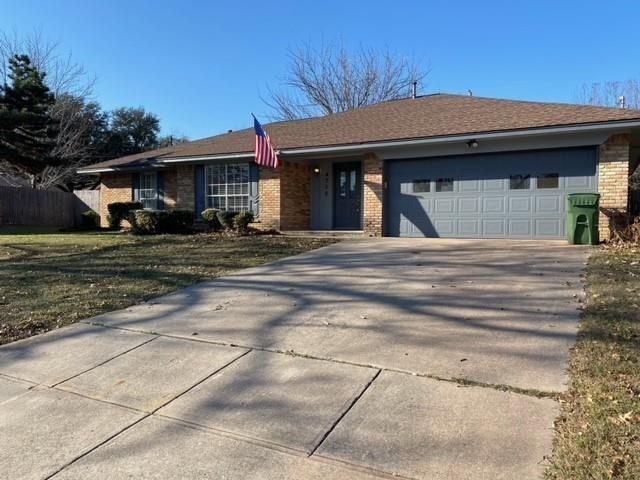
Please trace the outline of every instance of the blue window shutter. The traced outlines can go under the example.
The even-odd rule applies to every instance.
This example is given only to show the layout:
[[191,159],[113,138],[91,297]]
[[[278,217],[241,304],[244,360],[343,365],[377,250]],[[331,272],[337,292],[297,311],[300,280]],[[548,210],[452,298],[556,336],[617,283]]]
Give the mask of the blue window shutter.
[[258,165],[253,162],[249,164],[249,201],[250,209],[256,217],[259,215],[259,175],[260,173]]
[[195,167],[195,204],[196,210],[195,214],[196,218],[201,218],[201,213],[205,208],[205,169],[203,165],[199,165]]
[[138,173],[134,173],[133,175],[132,173],[132,178],[133,200],[137,202],[138,201],[140,200],[140,174]]
[[164,172],[159,171],[156,175],[157,195],[157,209],[161,210],[165,210],[164,191]]

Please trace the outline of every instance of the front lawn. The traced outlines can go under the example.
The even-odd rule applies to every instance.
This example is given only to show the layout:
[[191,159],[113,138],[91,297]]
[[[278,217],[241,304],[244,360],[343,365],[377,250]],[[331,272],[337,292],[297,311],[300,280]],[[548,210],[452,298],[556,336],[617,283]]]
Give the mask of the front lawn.
[[46,230],[26,233],[18,229],[0,231],[0,345],[102,313],[122,308],[183,287],[239,269],[254,266],[323,246],[333,241],[329,240],[268,236],[222,238],[210,235],[175,235],[140,237],[115,233],[52,233]]
[[562,413],[556,424],[554,452],[546,477],[557,480],[606,479],[640,479],[640,247],[612,247],[599,249],[591,258],[587,274],[587,302],[577,343],[572,353],[569,390],[562,402]]

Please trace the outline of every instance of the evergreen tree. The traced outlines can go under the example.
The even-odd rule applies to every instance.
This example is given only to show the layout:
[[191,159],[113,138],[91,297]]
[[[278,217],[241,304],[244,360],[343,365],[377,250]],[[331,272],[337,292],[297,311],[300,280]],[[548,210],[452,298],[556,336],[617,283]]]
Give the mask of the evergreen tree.
[[9,83],[0,88],[0,160],[8,164],[17,171],[24,172],[32,176],[34,187],[37,175],[47,167],[55,163],[52,153],[57,133],[56,122],[50,115],[50,109],[54,102],[54,96],[45,83],[45,74],[34,67],[27,55],[15,55],[9,61]]

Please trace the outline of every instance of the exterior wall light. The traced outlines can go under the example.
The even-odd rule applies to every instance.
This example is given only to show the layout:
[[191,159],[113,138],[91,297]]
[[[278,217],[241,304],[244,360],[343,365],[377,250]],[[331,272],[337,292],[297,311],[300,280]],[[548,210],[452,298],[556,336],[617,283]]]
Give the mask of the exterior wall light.
[[315,174],[319,174],[320,173],[320,169],[319,167],[315,167],[314,166],[313,171]]
[[475,139],[468,141],[466,144],[467,148],[476,148],[479,146],[479,142],[476,140]]

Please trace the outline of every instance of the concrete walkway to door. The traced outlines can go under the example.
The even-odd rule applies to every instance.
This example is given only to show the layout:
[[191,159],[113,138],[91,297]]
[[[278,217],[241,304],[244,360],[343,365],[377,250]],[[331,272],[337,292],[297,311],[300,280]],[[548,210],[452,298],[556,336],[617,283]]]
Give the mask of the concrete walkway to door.
[[558,412],[557,403],[546,396],[564,390],[569,349],[575,339],[582,288],[580,278],[589,250],[557,242],[372,239],[352,240],[201,284],[128,309],[99,316],[76,325],[0,348],[0,470],[15,478],[398,478],[538,478],[551,451],[552,423]]

